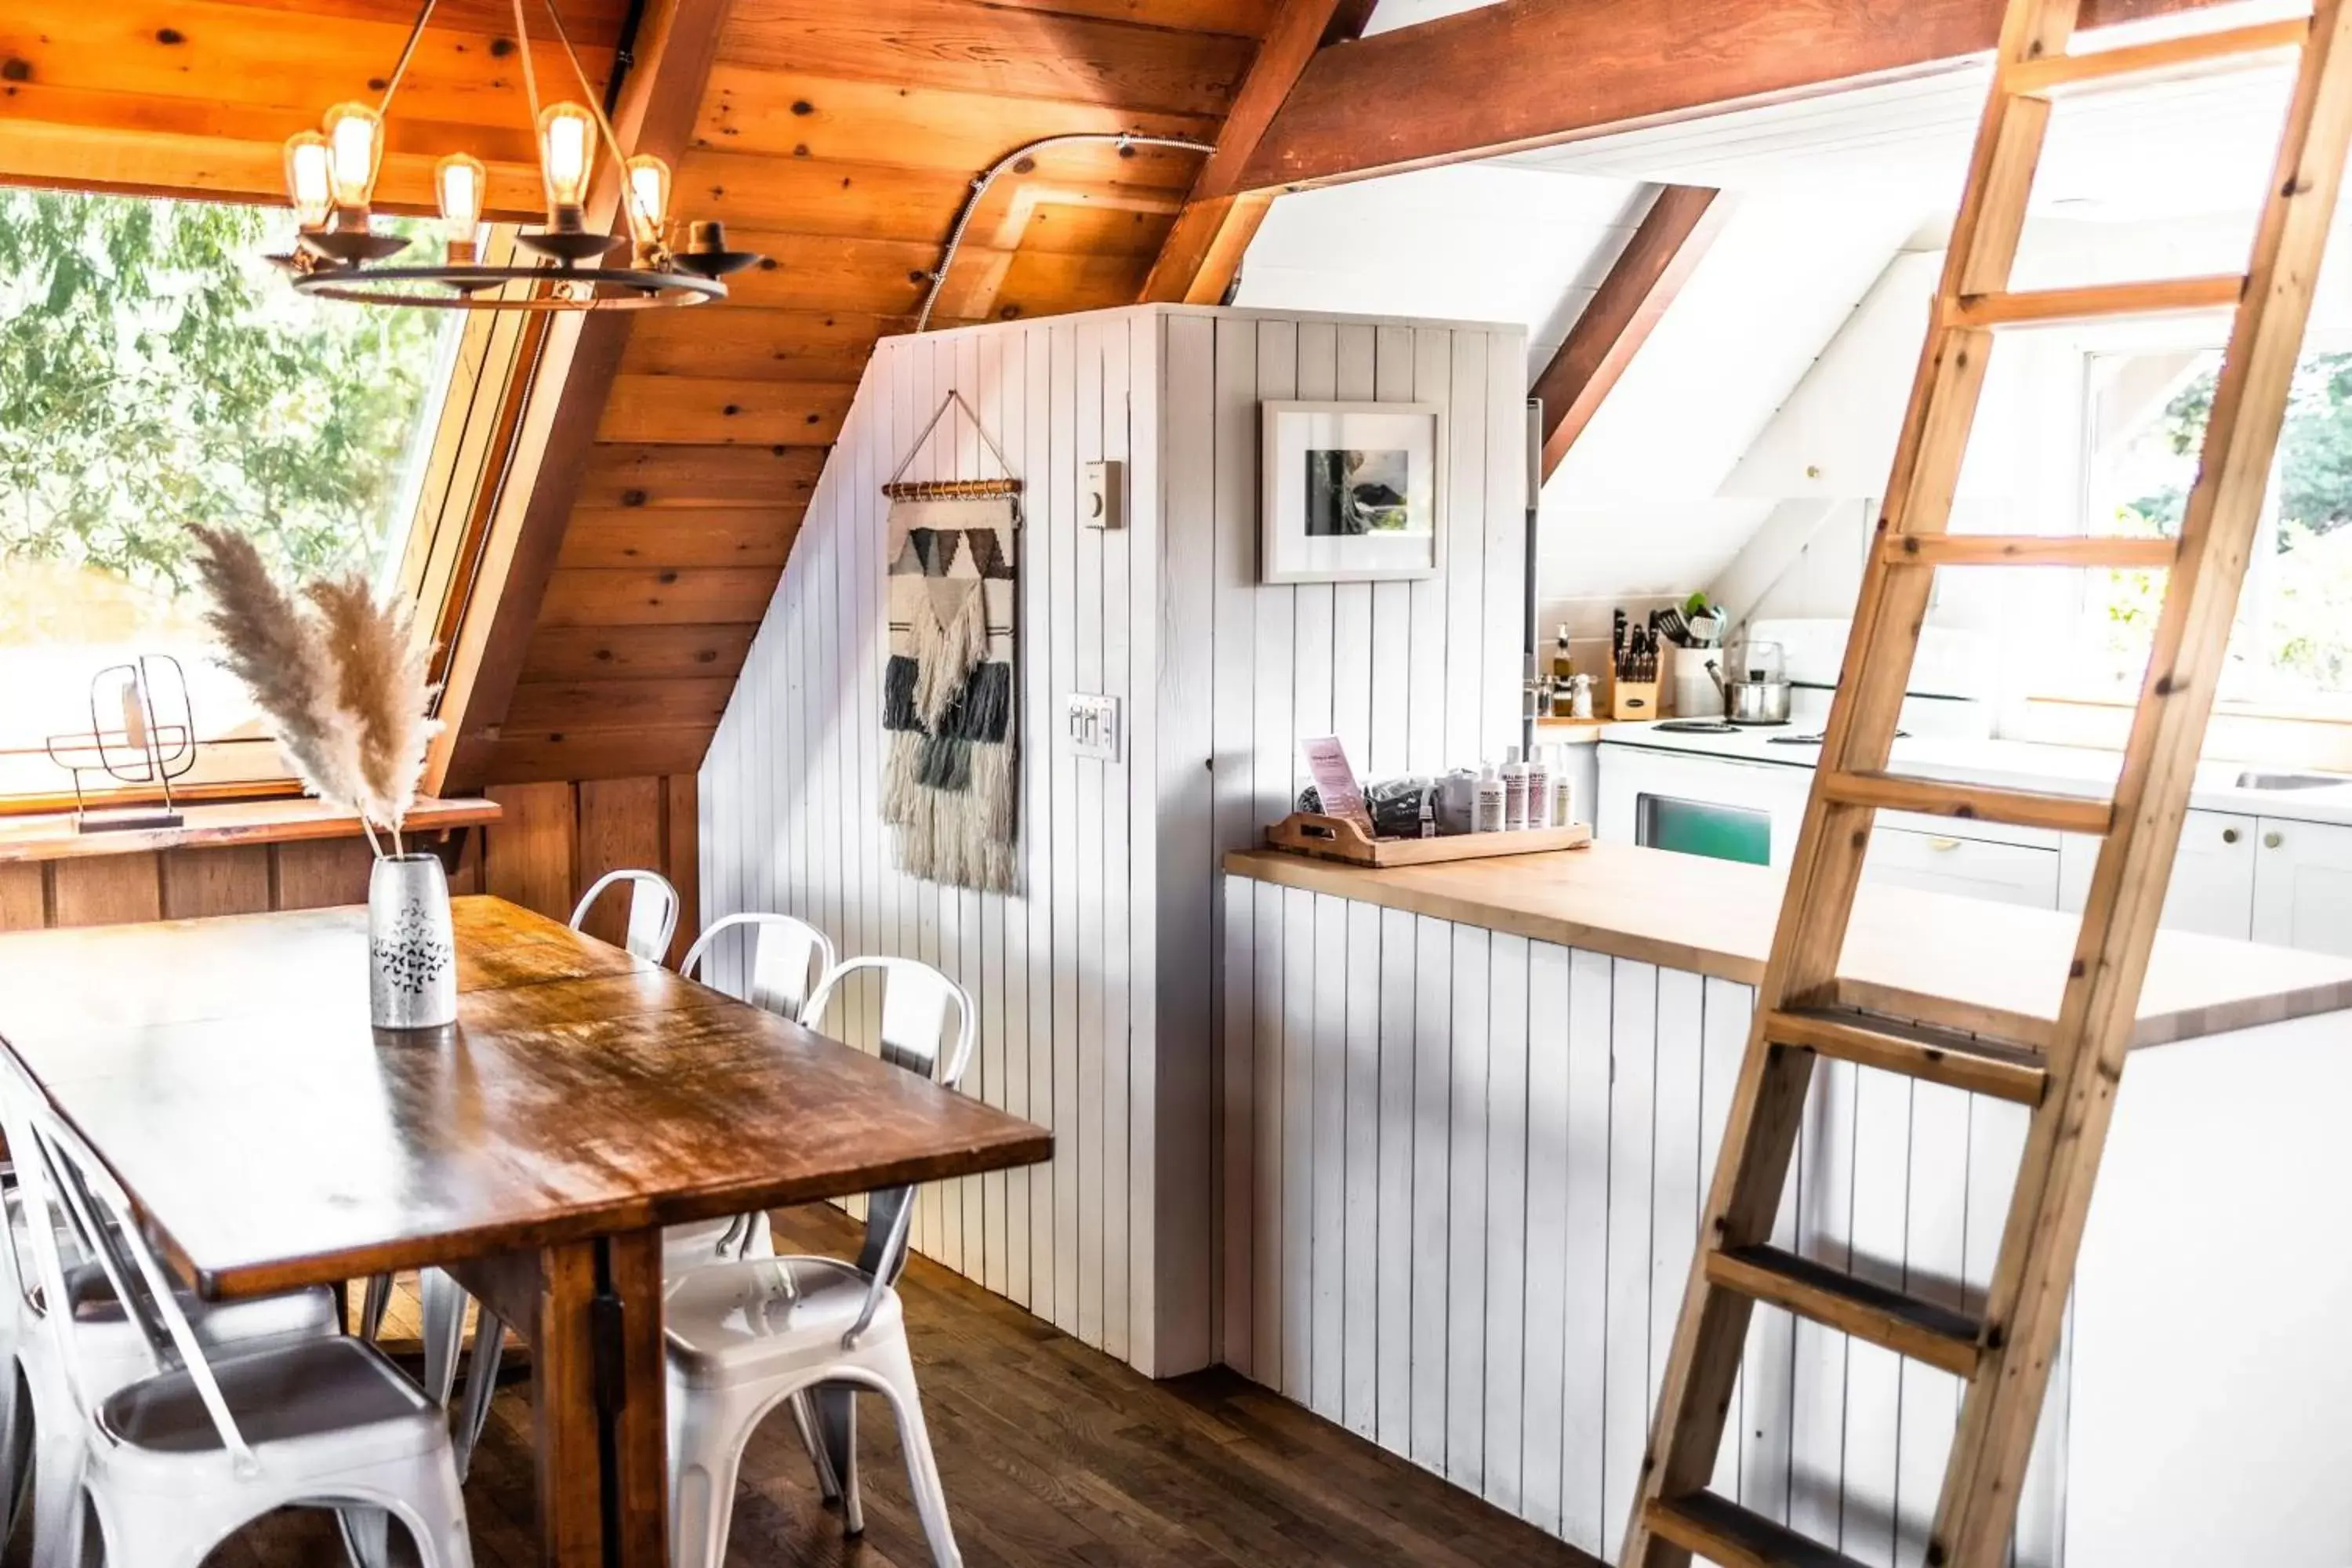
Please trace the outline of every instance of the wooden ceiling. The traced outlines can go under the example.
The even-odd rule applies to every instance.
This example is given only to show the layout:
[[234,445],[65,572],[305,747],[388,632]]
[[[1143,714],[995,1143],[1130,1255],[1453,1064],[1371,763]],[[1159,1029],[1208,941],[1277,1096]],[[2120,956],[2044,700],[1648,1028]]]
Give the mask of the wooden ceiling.
[[[694,772],[716,726],[876,337],[909,329],[953,216],[975,174],[1021,144],[1057,132],[1130,131],[1213,142],[1277,0],[732,0],[675,189],[681,214],[725,218],[735,243],[770,258],[737,279],[729,303],[636,317],[586,463],[551,577],[478,783]],[[0,179],[278,200],[281,141],[342,97],[373,99],[415,15],[413,0],[12,0],[0,10]],[[1194,153],[1095,143],[1042,151],[1001,179],[976,216],[934,313],[937,325],[1133,302],[1202,160]],[[461,146],[486,159],[500,212],[528,217],[538,199],[506,0],[443,0],[389,119],[383,205],[423,209],[433,160]],[[627,0],[558,0],[598,82],[608,68]],[[533,29],[542,89],[569,68]]]
[[[412,0],[10,0],[0,7],[0,177],[16,182],[283,202],[282,142],[342,100],[376,100],[417,13]],[[491,204],[498,216],[528,216],[541,204],[527,111],[507,0],[443,0],[401,88],[388,128],[379,203],[393,209],[430,211],[432,164],[449,151],[470,150],[489,167]],[[590,74],[601,89],[627,0],[564,0],[562,16]],[[543,26],[533,32],[532,58],[544,89],[576,79]]]
[[[1274,0],[734,0],[677,185],[680,211],[726,219],[734,243],[769,256],[716,308],[648,313],[636,320],[581,481],[575,508],[487,770],[490,782],[693,771],[706,750],[877,336],[910,330],[940,246],[974,176],[1019,145],[1055,132],[1132,131],[1213,141]],[[942,292],[934,324],[1045,314],[1133,301],[1202,159],[1190,153],[1093,143],[1043,151],[998,182],[976,216]]]

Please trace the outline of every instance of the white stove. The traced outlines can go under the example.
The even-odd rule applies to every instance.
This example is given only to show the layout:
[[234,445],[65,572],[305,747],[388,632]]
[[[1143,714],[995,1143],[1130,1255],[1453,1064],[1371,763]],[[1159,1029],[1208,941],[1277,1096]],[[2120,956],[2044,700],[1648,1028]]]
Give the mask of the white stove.
[[[1790,721],[1780,726],[1738,726],[1679,719],[1607,725],[1598,734],[1595,830],[1599,838],[1767,864],[1782,864],[1793,847],[1842,664],[1848,623],[1842,621],[1759,621],[1750,635],[1782,645],[1791,685]],[[1991,734],[1992,708],[1977,679],[1985,664],[1969,634],[1927,634],[1900,721],[1904,734],[1923,742],[1982,742]]]

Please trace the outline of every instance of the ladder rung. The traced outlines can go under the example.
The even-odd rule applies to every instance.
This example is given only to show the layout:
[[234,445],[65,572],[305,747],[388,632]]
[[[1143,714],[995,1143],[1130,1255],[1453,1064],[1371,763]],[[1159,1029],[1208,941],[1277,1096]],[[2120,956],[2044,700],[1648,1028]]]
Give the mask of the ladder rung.
[[1703,1491],[1675,1499],[1653,1500],[1644,1510],[1646,1521],[1655,1534],[1723,1568],[1864,1568],[1858,1562],[1714,1494]]
[[1891,534],[1882,542],[1881,553],[1890,564],[1931,566],[2025,565],[2129,569],[2163,569],[2171,567],[2179,557],[2176,539],[2111,536],[2055,536],[1961,534]]
[[2011,65],[2002,73],[2001,87],[2016,96],[2039,96],[2063,89],[2112,81],[2124,77],[2151,77],[2228,59],[2302,47],[2309,38],[2310,20],[2308,16],[2161,39],[2137,45],[2071,55],[2052,55]]
[[1820,782],[1826,797],[1838,803],[2058,831],[2105,835],[2113,817],[2112,802],[2094,797],[2007,789],[1872,771],[1824,772]]
[[1793,1009],[1773,1013],[1767,1021],[1766,1037],[1775,1043],[1811,1049],[1822,1055],[2028,1106],[2038,1106],[2046,1089],[2047,1075],[2041,1054],[2027,1047],[1926,1025],[1814,1009]]
[[2170,279],[2048,289],[1963,296],[1945,300],[1945,320],[1948,325],[1967,327],[2042,324],[2229,309],[2239,303],[2245,281],[2239,274],[2210,277]]
[[1973,1375],[1979,1359],[1979,1324],[1962,1314],[1867,1281],[1770,1246],[1753,1246],[1707,1253],[1706,1275],[1715,1285],[1785,1309],[1814,1321],[1865,1340],[1906,1357],[1964,1377]]

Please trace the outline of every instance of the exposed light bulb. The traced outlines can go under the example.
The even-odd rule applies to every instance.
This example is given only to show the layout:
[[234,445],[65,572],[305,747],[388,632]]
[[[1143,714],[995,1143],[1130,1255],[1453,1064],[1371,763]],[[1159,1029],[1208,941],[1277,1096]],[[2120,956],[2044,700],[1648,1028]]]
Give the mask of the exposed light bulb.
[[662,159],[649,153],[632,157],[625,165],[625,184],[627,213],[633,235],[640,247],[658,244],[667,226],[671,193],[671,170]]
[[326,138],[318,132],[305,131],[288,138],[285,148],[285,173],[289,198],[302,230],[323,229],[332,210],[334,198],[331,177],[331,154]]
[[356,102],[343,102],[328,110],[324,121],[325,141],[330,153],[329,173],[334,204],[340,209],[364,213],[370,203],[383,153],[383,133],[380,117],[373,108]]
[[597,127],[590,110],[577,103],[566,101],[549,106],[541,114],[539,126],[541,168],[553,226],[575,226],[585,201],[593,164]]
[[436,164],[435,177],[436,198],[445,227],[446,257],[451,261],[472,262],[484,204],[486,172],[479,160],[459,152],[445,157]]

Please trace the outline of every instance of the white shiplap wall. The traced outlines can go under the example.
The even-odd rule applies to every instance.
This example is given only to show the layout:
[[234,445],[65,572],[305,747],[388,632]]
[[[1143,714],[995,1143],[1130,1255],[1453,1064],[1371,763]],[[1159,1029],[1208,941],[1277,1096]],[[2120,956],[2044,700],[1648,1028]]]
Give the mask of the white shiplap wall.
[[[1228,1100],[1228,1143],[1255,1151],[1255,1203],[1227,1232],[1226,1285],[1249,1310],[1226,1316],[1223,1357],[1238,1370],[1587,1551],[1613,1559],[1625,1522],[1748,1026],[1752,990],[1729,982],[1236,877],[1226,879],[1225,1050],[1257,1089]],[[1919,1568],[1958,1405],[1957,1379],[1767,1307],[1758,1310],[1714,1487],[1874,1568]],[[1975,1307],[1989,1278],[2027,1123],[2019,1107],[1826,1061],[1820,1066],[1776,1242],[1836,1267],[1954,1307]],[[2064,1411],[2053,1398],[2021,1513],[2019,1563],[2056,1563]]]
[[[915,1246],[1107,1352],[1164,1376],[1215,1359],[1219,1218],[1250,1203],[1248,1151],[1219,1150],[1216,1107],[1253,1087],[1217,1050],[1218,858],[1284,811],[1298,783],[1297,738],[1336,731],[1369,775],[1496,756],[1514,735],[1523,573],[1525,332],[1519,328],[1146,306],[887,341],[877,347],[702,773],[704,916],[775,909],[815,921],[848,952],[903,952],[937,963],[973,992],[982,1042],[966,1089],[1056,1131],[1051,1164],[927,1189],[918,1210]],[[963,392],[1026,484],[1020,602],[1024,892],[1010,897],[943,889],[898,874],[878,815],[887,479],[950,388]],[[1257,586],[1258,401],[1290,396],[1435,402],[1448,408],[1447,574],[1428,583]],[[1127,753],[1117,765],[1075,758],[1056,744],[1063,697],[1101,691],[1123,700]],[[1107,532],[1076,525],[1079,465],[1100,457],[1126,461],[1129,527]],[[915,479],[988,474],[974,428],[952,415],[907,471]],[[866,997],[845,1033],[870,1046],[876,1018]]]

